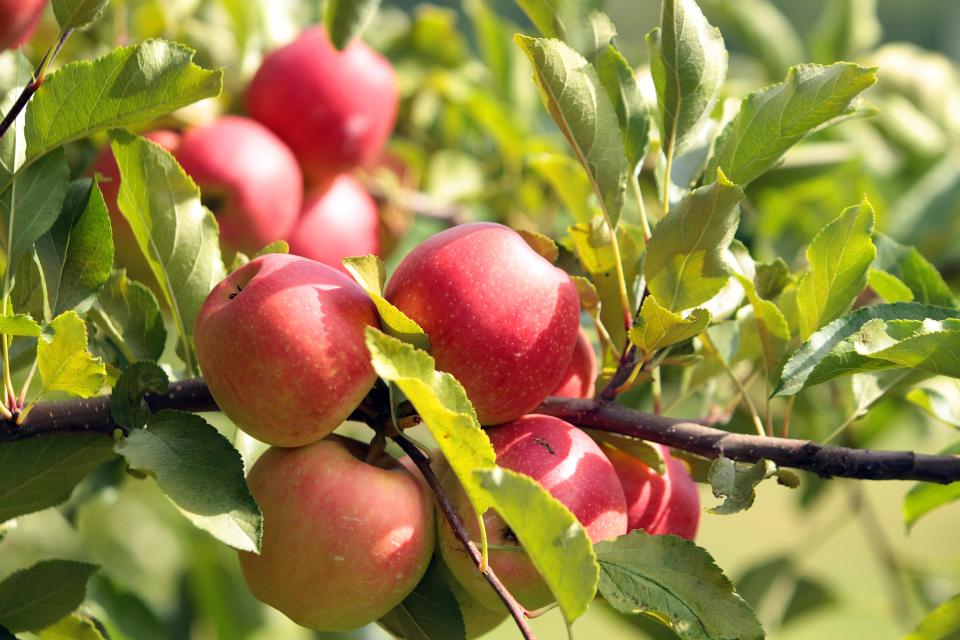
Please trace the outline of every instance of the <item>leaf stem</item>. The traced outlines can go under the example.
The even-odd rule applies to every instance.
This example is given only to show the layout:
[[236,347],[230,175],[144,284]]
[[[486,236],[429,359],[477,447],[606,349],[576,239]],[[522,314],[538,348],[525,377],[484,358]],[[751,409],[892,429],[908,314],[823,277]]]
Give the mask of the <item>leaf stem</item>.
[[669,213],[670,203],[670,191],[672,167],[674,158],[674,145],[672,140],[665,154],[666,160],[663,181],[663,193],[662,200],[663,218]]
[[645,244],[649,242],[652,234],[648,219],[644,201],[639,183],[639,176],[635,174],[630,180],[633,192],[638,205],[641,227]]
[[770,435],[764,425],[757,408],[746,388],[726,361],[719,352],[707,333],[705,331],[700,337],[704,344],[711,352],[734,384],[741,395],[741,399],[748,410],[750,414],[756,431],[759,436],[765,436]]

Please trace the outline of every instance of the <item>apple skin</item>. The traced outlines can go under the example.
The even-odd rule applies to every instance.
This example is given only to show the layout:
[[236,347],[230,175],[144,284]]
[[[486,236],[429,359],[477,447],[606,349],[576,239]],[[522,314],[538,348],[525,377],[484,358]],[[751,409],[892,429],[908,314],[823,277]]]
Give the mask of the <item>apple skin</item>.
[[595,391],[595,380],[597,376],[597,359],[593,348],[585,331],[581,328],[578,335],[578,339],[569,365],[560,383],[550,395],[559,397],[578,398],[593,398]]
[[212,290],[198,315],[194,332],[198,359],[210,391],[222,410],[238,427],[256,439],[275,446],[297,447],[325,437],[344,421],[372,387],[376,379],[365,344],[365,326],[379,327],[379,317],[367,294],[351,278],[325,265],[301,257],[268,253],[236,270]]
[[265,516],[261,555],[239,551],[240,566],[252,594],[306,628],[328,631],[347,631],[373,622],[401,602],[417,585],[427,568],[435,546],[432,502],[417,480],[385,453],[369,464],[364,461],[368,446],[333,434],[311,445],[293,449],[269,448],[254,465],[248,477],[249,488]]
[[462,383],[483,425],[507,423],[536,408],[558,384],[571,360],[579,328],[579,299],[574,285],[568,275],[532,250],[518,233],[502,225],[491,223],[471,223],[445,230],[424,241],[402,260],[386,285],[385,297],[422,327],[428,335],[437,368],[452,374]]
[[621,481],[627,501],[629,530],[643,529],[648,533],[656,535],[673,534],[693,541],[698,528],[700,516],[700,497],[696,486],[682,461],[671,456],[668,447],[660,445],[666,464],[666,473],[662,476],[638,459],[626,453],[608,448],[605,452]]
[[379,211],[375,202],[358,180],[346,173],[336,177],[327,189],[313,195],[306,200],[298,222],[289,239],[290,253],[308,258],[327,264],[345,272],[341,259],[345,257],[379,254]]
[[189,129],[183,134],[175,155],[183,168],[200,187],[205,202],[214,213],[219,223],[222,243],[228,248],[250,254],[277,240],[286,240],[296,225],[301,209],[303,189],[302,174],[293,155],[284,143],[266,128],[254,120],[237,116],[225,116],[208,125]]
[[[579,429],[557,418],[533,414],[523,417],[511,423],[487,429],[500,466],[530,476],[570,509],[584,527],[593,542],[611,539],[627,533],[626,500],[616,472],[597,444]],[[532,610],[548,605],[554,598],[510,529],[495,511],[489,510],[483,517],[490,545],[489,562],[499,578],[524,607]],[[495,609],[502,606],[496,594],[477,570],[442,515],[438,513],[438,545],[448,568],[468,593],[488,608]],[[472,540],[479,541],[479,530],[467,497],[452,472],[443,477],[444,485]]]
[[294,42],[268,54],[249,85],[246,98],[248,114],[269,128],[290,146],[300,163],[308,182],[320,187],[338,174],[376,161],[394,126],[399,100],[395,73],[388,60],[356,38],[342,51],[337,51],[330,42],[324,27],[306,28]]
[[0,51],[18,48],[28,40],[36,28],[43,13],[48,0],[0,0]]

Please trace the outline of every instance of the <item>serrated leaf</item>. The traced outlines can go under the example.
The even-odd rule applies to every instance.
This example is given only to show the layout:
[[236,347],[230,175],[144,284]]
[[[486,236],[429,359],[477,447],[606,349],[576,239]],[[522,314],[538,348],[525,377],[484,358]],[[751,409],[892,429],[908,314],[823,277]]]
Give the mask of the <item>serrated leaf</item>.
[[117,162],[121,179],[117,202],[135,237],[163,293],[180,336],[187,347],[181,354],[190,372],[194,369],[192,338],[195,319],[209,292],[226,274],[219,247],[218,225],[212,213],[201,204],[200,191],[169,152],[149,140],[115,130],[111,132],[112,150]]
[[517,232],[534,251],[551,263],[555,263],[559,256],[559,250],[556,243],[548,236],[535,231],[520,229]]
[[947,307],[957,307],[957,300],[937,269],[913,247],[899,244],[884,234],[876,233],[873,239],[878,252],[872,266],[895,277],[912,291],[914,300],[921,303]]
[[660,116],[662,145],[665,154],[668,158],[685,150],[712,110],[726,76],[728,56],[720,32],[707,21],[695,0],[662,0],[660,26],[647,36],[650,58],[651,73],[656,90]]
[[97,19],[107,4],[109,0],[53,0],[52,4],[55,16],[62,32],[84,28]]
[[109,278],[114,256],[113,240],[108,210],[98,186],[88,178],[71,182],[63,203],[63,209],[50,231],[36,241],[36,251],[43,271],[51,313],[55,316],[72,309],[85,313]]
[[89,353],[86,324],[75,311],[68,311],[54,318],[50,325],[53,335],[40,337],[37,348],[37,362],[42,384],[41,395],[51,391],[63,391],[75,396],[86,398],[97,394],[105,384],[106,372],[103,362]]
[[151,416],[145,429],[136,430],[116,445],[116,451],[125,458],[130,468],[153,476],[161,488],[187,518],[196,526],[210,533],[223,543],[240,550],[255,552],[259,551],[262,535],[263,516],[245,482],[243,461],[239,453],[217,430],[198,415],[165,410]]
[[67,560],[46,560],[11,575],[0,583],[0,625],[13,632],[28,631],[38,631],[58,621],[79,607],[85,597],[86,583],[90,576],[99,568],[95,565]]
[[840,62],[827,66],[803,64],[791,68],[783,82],[758,90],[744,98],[739,114],[727,124],[717,141],[711,168],[719,167],[730,180],[744,187],[758,177],[778,164],[786,151],[808,134],[854,112],[856,96],[876,82],[876,69],[862,67],[852,63]]
[[161,394],[166,393],[169,387],[169,380],[165,372],[156,363],[149,361],[139,361],[131,364],[122,372],[112,391],[110,407],[112,420],[129,431],[142,428],[146,425],[150,418],[151,412],[144,397],[144,393],[151,392]]
[[886,323],[879,318],[866,323],[853,343],[856,353],[872,360],[884,361],[896,366],[920,370],[935,374],[956,378],[960,377],[960,320],[893,321]]
[[618,49],[612,45],[608,45],[598,57],[595,63],[600,81],[612,104],[618,120],[627,160],[628,180],[632,180],[638,172],[646,152],[649,141],[650,115],[637,84],[636,73]]
[[494,508],[517,537],[530,559],[553,593],[566,620],[572,622],[586,611],[596,594],[598,575],[596,559],[589,536],[573,514],[534,480],[522,474],[497,467],[474,471],[474,478],[489,494]]
[[35,322],[29,314],[15,314],[10,316],[0,316],[0,334],[16,336],[38,337],[41,333],[41,326]]
[[753,281],[736,272],[734,276],[741,285],[752,307],[763,354],[766,379],[770,382],[778,372],[781,361],[791,338],[791,333],[785,317],[778,307],[773,302],[761,298],[757,292]]
[[853,342],[862,327],[872,319],[893,320],[912,320],[960,318],[960,311],[916,303],[895,303],[863,307],[843,316],[814,333],[785,363],[774,395],[793,395],[806,387],[825,382],[836,377],[882,365],[878,360],[871,364],[870,359],[857,353]]
[[865,198],[860,205],[846,209],[839,217],[828,224],[815,237],[805,253],[811,270],[803,276],[798,286],[797,300],[799,312],[801,337],[806,340],[817,330],[839,317],[848,310],[857,296],[866,285],[869,266],[876,256],[876,249],[871,239],[875,218],[872,206]]
[[600,593],[614,608],[624,613],[651,612],[658,618],[667,620],[670,627],[684,640],[760,640],[766,635],[752,610],[734,590],[733,586],[706,551],[687,540],[671,535],[653,536],[641,531],[635,531],[614,541],[596,544],[596,551],[601,570]]
[[[945,485],[922,482],[916,484],[905,496],[903,504],[903,518],[909,531],[922,517],[939,508],[960,500],[960,482],[953,482]],[[960,454],[960,444],[956,444],[945,449],[941,453],[945,455],[955,455]]]
[[731,269],[724,255],[734,236],[739,220],[738,204],[744,196],[741,188],[727,180],[721,173],[716,182],[693,191],[656,226],[648,245],[643,268],[649,290],[669,312],[690,309],[707,301],[720,291],[729,279]]
[[941,604],[928,613],[925,617],[911,633],[905,636],[904,640],[950,640],[957,637],[960,632],[960,594]]
[[670,312],[659,305],[652,294],[644,299],[636,324],[629,332],[630,341],[639,348],[644,357],[659,349],[690,339],[705,330],[710,320],[710,314],[702,309],[695,309],[686,317]]
[[414,406],[464,488],[478,515],[491,506],[489,496],[472,473],[476,470],[492,468],[495,464],[495,454],[489,439],[480,427],[476,414],[461,384],[450,374],[436,371],[434,359],[425,352],[372,328],[366,328],[366,345],[371,355],[372,365],[381,378],[396,385]]
[[112,439],[101,434],[91,433],[46,435],[0,444],[0,466],[4,471],[0,476],[0,524],[15,517],[57,505],[69,498],[74,487],[91,471],[100,464],[114,457]]
[[773,464],[763,460],[752,464],[736,462],[728,458],[721,456],[714,460],[709,469],[708,477],[714,496],[723,499],[722,503],[707,510],[711,513],[721,515],[727,515],[737,513],[750,508],[753,504],[755,497],[755,487],[773,473]]
[[445,578],[440,557],[435,555],[432,559],[426,573],[413,591],[396,607],[377,621],[392,634],[405,640],[433,640],[437,638],[452,640],[466,640],[464,620],[455,596]]
[[359,35],[365,26],[377,11],[381,0],[327,0],[324,15],[324,22],[333,45],[339,50],[343,50],[353,38]]
[[19,171],[6,188],[0,187],[0,232],[7,265],[18,265],[22,256],[31,249],[34,243],[54,225],[61,210],[67,190],[69,179],[69,170],[63,150],[58,148]]
[[572,48],[558,40],[533,38],[517,35],[514,39],[530,60],[534,70],[534,80],[540,89],[545,106],[567,139],[587,173],[595,193],[601,202],[611,225],[616,225],[624,203],[627,174],[626,156],[616,114],[593,66]]
[[388,301],[382,294],[383,284],[385,280],[385,268],[382,260],[373,255],[357,257],[347,257],[342,260],[343,265],[354,279],[367,293],[375,305],[380,316],[382,325],[388,334],[425,351],[429,350],[429,338],[417,323]]
[[100,632],[95,623],[88,617],[75,613],[62,619],[56,623],[37,632],[38,640],[104,640],[104,636]]
[[[28,161],[66,143],[112,127],[124,127],[147,122],[202,99],[219,95],[222,85],[222,71],[207,71],[192,63],[194,51],[182,45],[161,40],[148,40],[138,45],[119,48],[93,62],[76,62],[65,65],[46,78],[27,109],[25,128]],[[61,117],[65,112],[71,117]]]
[[128,363],[144,360],[156,361],[163,352],[166,340],[166,332],[160,307],[152,291],[141,283],[128,279],[124,270],[115,270],[88,315],[96,327],[106,335],[110,342],[124,357]]
[[553,187],[563,204],[577,223],[589,223],[594,216],[600,213],[590,202],[592,187],[580,164],[569,156],[551,153],[537,153],[526,158],[527,165],[533,169]]

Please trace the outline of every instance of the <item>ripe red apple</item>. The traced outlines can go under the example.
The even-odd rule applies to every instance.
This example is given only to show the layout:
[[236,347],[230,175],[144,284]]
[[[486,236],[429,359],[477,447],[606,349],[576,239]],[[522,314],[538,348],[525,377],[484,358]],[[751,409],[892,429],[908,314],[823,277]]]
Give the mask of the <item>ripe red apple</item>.
[[553,396],[575,398],[592,398],[595,390],[595,380],[597,376],[597,362],[595,353],[586,333],[581,327],[571,361],[560,383],[550,395]]
[[328,266],[300,257],[270,253],[256,259],[231,274],[212,290],[198,315],[194,333],[198,358],[209,389],[224,413],[243,431],[264,442],[278,446],[302,446],[324,437],[340,425],[367,394],[376,380],[365,344],[365,326],[379,327],[379,319],[370,298],[351,278]]
[[373,199],[356,179],[346,173],[336,177],[326,190],[316,193],[306,200],[298,222],[289,239],[290,253],[318,261],[345,271],[340,260],[345,257],[379,253],[379,211]]
[[246,582],[254,596],[277,609],[302,626],[323,631],[344,631],[370,624],[401,602],[415,587],[426,570],[434,549],[433,505],[419,482],[387,454],[366,463],[367,445],[334,435],[307,446],[289,449],[271,447],[254,465],[248,477],[249,488],[265,516],[261,555],[240,551],[240,562]]
[[220,225],[221,239],[225,247],[251,254],[274,241],[287,239],[299,218],[303,188],[302,174],[292,153],[281,140],[256,121],[236,116],[225,116],[209,125],[189,129],[183,134],[175,155],[184,169],[200,187],[205,204],[214,212]]
[[47,3],[46,0],[0,0],[0,51],[13,48],[20,48],[30,37],[38,24]]
[[693,540],[697,531],[700,515],[700,501],[698,491],[683,462],[671,456],[668,447],[661,446],[666,465],[666,473],[662,476],[638,459],[624,452],[609,448],[605,452],[621,481],[627,501],[629,530],[643,529],[648,533],[657,535],[670,534]]
[[[528,415],[508,424],[487,429],[500,466],[528,475],[538,482],[557,499],[568,507],[583,525],[592,541],[597,542],[623,535],[627,530],[627,514],[624,493],[614,469],[597,444],[583,432],[558,418],[539,415]],[[511,530],[492,509],[483,516],[490,547],[490,563],[501,580],[526,608],[535,609],[549,604],[554,598]],[[438,543],[445,562],[465,590],[487,608],[503,606],[484,578],[479,574],[442,515],[438,515],[439,529]],[[466,496],[452,472],[444,476],[444,484],[473,541],[479,541],[479,529]]]
[[519,234],[504,226],[491,223],[472,223],[451,228],[428,238],[402,260],[384,289],[386,298],[423,327],[429,338],[438,369],[452,373],[463,385],[483,425],[506,423],[534,409],[558,384],[571,359],[579,329],[579,304],[576,289],[568,275],[532,250]]
[[342,51],[337,51],[331,44],[323,27],[314,27],[305,30],[294,42],[267,55],[249,86],[246,99],[249,114],[269,128],[290,146],[299,161],[308,180],[318,187],[338,174],[375,161],[392,131],[398,106],[398,92],[395,73],[387,60],[359,40],[355,40]]

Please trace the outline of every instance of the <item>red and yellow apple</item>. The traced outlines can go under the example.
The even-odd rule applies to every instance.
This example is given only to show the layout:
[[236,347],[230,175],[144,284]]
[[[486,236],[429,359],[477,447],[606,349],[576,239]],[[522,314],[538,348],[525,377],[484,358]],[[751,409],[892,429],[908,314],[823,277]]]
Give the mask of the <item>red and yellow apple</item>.
[[38,24],[48,0],[0,0],[0,51],[20,47],[29,39]]
[[351,278],[326,265],[300,257],[270,253],[248,263],[223,280],[210,293],[196,319],[194,334],[199,363],[210,391],[224,413],[244,432],[271,445],[293,447],[308,444],[326,436],[347,418],[371,388],[376,379],[365,344],[365,327],[379,327],[379,317],[367,294]]
[[560,383],[550,395],[559,397],[580,398],[592,398],[595,390],[595,380],[597,376],[597,359],[589,338],[581,327],[571,361]]

